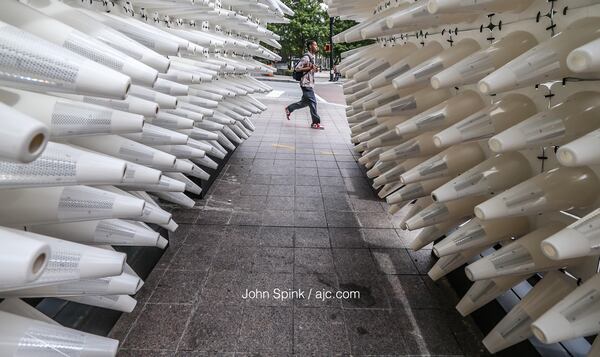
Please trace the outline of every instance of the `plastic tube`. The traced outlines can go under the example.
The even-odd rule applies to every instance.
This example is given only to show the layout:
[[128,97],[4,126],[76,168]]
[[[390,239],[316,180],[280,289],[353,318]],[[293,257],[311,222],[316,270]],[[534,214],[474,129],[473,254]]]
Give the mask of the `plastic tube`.
[[40,355],[57,353],[67,355],[75,350],[82,356],[105,357],[116,356],[119,342],[115,340],[90,334],[56,325],[22,317],[4,312],[0,312],[0,354],[7,356],[13,356],[21,354],[30,355]]
[[600,164],[600,139],[600,128],[559,148],[556,156],[561,165],[571,167],[590,165],[596,165]]
[[570,70],[576,73],[591,73],[600,71],[600,61],[598,58],[600,55],[600,39],[596,39],[572,51],[567,58],[567,65]]
[[600,238],[600,231],[597,230],[600,223],[600,209],[597,209],[590,213],[545,240],[541,244],[542,251],[548,258],[558,260],[597,255],[600,250],[600,245],[597,243]]
[[128,313],[132,313],[138,302],[133,298],[127,295],[107,295],[105,296],[90,296],[68,297],[62,298],[65,300],[87,305]]
[[528,32],[522,31],[516,31],[507,35],[501,39],[493,43],[488,47],[478,51],[461,60],[436,74],[431,79],[431,86],[436,89],[472,84],[482,79],[518,56],[529,50],[538,43],[534,36]]
[[429,226],[451,220],[469,217],[473,216],[473,207],[485,200],[485,197],[480,196],[478,197],[469,197],[444,203],[436,202],[427,207],[406,222],[408,230],[413,230]]
[[542,227],[505,246],[499,250],[472,263],[465,270],[467,277],[473,281],[509,275],[523,275],[552,270],[578,263],[582,259],[576,259],[556,261],[548,258],[542,253],[540,246],[541,241],[564,228],[565,224],[554,222],[550,222]]
[[466,143],[451,147],[436,155],[404,173],[399,177],[404,184],[409,184],[442,177],[451,177],[456,176],[478,164],[485,160],[486,156],[484,151],[478,143]]
[[518,152],[510,152],[505,154],[501,154],[490,158],[473,167],[459,176],[453,179],[433,192],[432,196],[436,201],[445,202],[465,197],[484,194],[493,194],[510,188],[532,177],[534,173],[529,162],[525,156]]
[[4,203],[0,208],[0,224],[9,226],[46,224],[62,222],[73,222],[100,219],[121,218],[131,218],[135,219],[141,217],[145,203],[141,200],[110,193],[94,188],[83,186],[71,186],[69,187],[56,187],[0,190],[0,199]]
[[428,272],[428,276],[434,281],[438,280],[455,270],[459,268],[471,260],[475,256],[480,253],[480,249],[475,249],[473,250],[469,250],[454,254],[446,256],[441,257]]
[[481,47],[474,39],[466,39],[458,42],[452,47],[446,49],[437,55],[425,61],[417,66],[395,78],[392,83],[396,89],[406,88],[421,83],[430,83],[432,77],[452,65],[481,49]]
[[443,177],[442,178],[438,178],[415,183],[408,184],[404,187],[394,193],[386,198],[387,204],[393,204],[412,200],[430,195],[432,191],[447,181],[447,178]]
[[48,143],[49,131],[48,127],[36,120],[0,102],[0,159],[10,161],[28,163],[34,160],[40,156]]
[[462,142],[482,139],[491,137],[496,134],[515,125],[536,113],[536,106],[528,97],[518,94],[508,94],[492,105],[485,108],[438,133],[434,137],[434,142],[437,147],[447,147]]
[[482,221],[476,217],[453,232],[447,237],[438,243],[434,245],[433,250],[437,256],[443,256],[457,253],[464,250],[468,250],[478,248],[485,248],[491,246],[500,241],[509,240],[514,237],[519,237],[529,232],[532,228],[528,219],[524,217],[510,218],[486,221]]
[[0,162],[0,189],[13,188],[44,187],[57,186],[80,185],[115,184],[122,182],[126,171],[126,162],[113,158],[84,151],[67,145],[50,142],[41,156],[36,160],[27,164],[4,162]]
[[398,226],[403,230],[407,230],[406,221],[418,214],[421,211],[433,203],[432,197],[424,197],[420,198],[409,204],[409,208],[407,212],[403,218],[399,223],[398,221]]
[[444,222],[431,226],[425,227],[416,235],[415,239],[411,242],[410,247],[411,250],[416,251],[421,249],[425,247],[431,243],[437,240],[446,236],[450,230],[461,224],[463,222],[462,218]]
[[596,39],[600,36],[600,23],[597,18],[589,17],[576,21],[565,30],[548,40],[536,46],[508,63],[483,79],[478,84],[479,90],[485,94],[498,93],[539,83],[564,78],[572,74],[566,63],[567,57],[571,51],[586,43]]
[[442,13],[455,13],[476,12],[480,13],[501,12],[510,12],[519,13],[530,7],[534,0],[486,0],[482,1],[474,0],[429,0],[427,9],[431,14]]
[[146,145],[184,145],[188,143],[188,136],[179,132],[163,128],[152,124],[146,123],[143,128],[141,133],[127,134],[122,134],[121,136]]
[[145,117],[155,117],[159,109],[157,103],[129,95],[123,100],[117,100],[105,98],[59,93],[51,93],[54,95],[69,99],[75,101],[87,103],[131,113],[132,114],[139,114]]
[[527,294],[490,332],[482,341],[485,347],[492,353],[496,353],[525,340],[532,336],[531,323],[539,317],[555,304],[571,292],[577,287],[577,280],[569,277],[562,272],[554,271],[546,274]]
[[161,199],[170,202],[177,204],[186,208],[193,208],[195,205],[195,201],[187,196],[183,193],[179,192],[155,192],[155,195]]
[[426,132],[395,147],[382,153],[379,159],[384,162],[421,157],[427,157],[438,153],[442,150],[438,148],[433,144],[433,138],[434,132]]
[[475,213],[477,217],[483,220],[526,215],[536,215],[540,213],[586,207],[590,206],[597,198],[600,193],[599,182],[598,178],[592,170],[586,167],[578,168],[557,168],[538,175],[511,188],[482,203],[475,208]]
[[473,22],[477,17],[477,15],[467,14],[462,13],[456,14],[430,14],[427,8],[428,4],[428,0],[418,0],[405,9],[392,14],[386,18],[386,24],[388,29],[401,29],[405,31],[415,29],[427,28],[428,27],[464,22]]
[[[65,49],[0,21],[0,42],[2,49],[0,56],[4,58],[0,80],[0,84],[22,89],[35,89],[45,91],[51,91],[82,94],[121,99],[125,98],[131,85],[131,81],[129,77],[78,55]],[[26,62],[19,60],[21,58],[28,58]]]
[[485,104],[480,95],[474,91],[467,90],[421,113],[416,115],[400,124],[396,125],[396,133],[399,135],[405,135],[417,132],[445,128],[483,109]]
[[56,237],[74,242],[91,245],[105,245],[130,246],[148,246],[153,247],[157,245],[160,237],[159,233],[143,226],[122,220],[116,219],[111,220],[91,221],[31,226],[27,226],[27,230],[36,233]]
[[506,276],[476,281],[473,284],[456,306],[457,311],[463,316],[467,316],[468,315],[492,301],[528,277],[527,275],[520,276]]
[[25,284],[37,280],[42,274],[46,268],[50,255],[50,246],[46,243],[42,241],[30,238],[25,234],[21,232],[17,233],[13,230],[0,227],[0,243],[2,246],[0,253],[0,286],[12,286]]
[[600,318],[600,311],[597,307],[600,291],[600,275],[597,274],[582,285],[578,287],[572,292],[552,307],[536,320],[533,323],[531,327],[534,335],[542,342],[548,344],[583,336],[592,336],[600,331],[600,325],[597,323]]
[[396,116],[403,115],[401,116],[413,115],[417,114],[434,106],[450,98],[451,94],[449,90],[445,89],[439,90],[434,90],[430,88],[425,88],[427,89],[420,90],[410,95],[397,100],[378,108],[374,112],[377,117]]
[[562,103],[546,111],[535,115],[496,135],[489,140],[489,147],[496,152],[503,152],[543,146],[561,145],[600,127],[600,93],[586,91],[577,93],[569,97]]
[[[374,183],[378,185],[382,185],[390,182],[399,180],[401,175],[405,172],[411,169],[421,163],[426,159],[424,158],[418,158],[412,159],[405,160],[400,163],[396,164],[390,169],[381,174],[379,177],[374,180]],[[391,164],[394,161],[390,161]],[[381,163],[387,163],[386,161]]]

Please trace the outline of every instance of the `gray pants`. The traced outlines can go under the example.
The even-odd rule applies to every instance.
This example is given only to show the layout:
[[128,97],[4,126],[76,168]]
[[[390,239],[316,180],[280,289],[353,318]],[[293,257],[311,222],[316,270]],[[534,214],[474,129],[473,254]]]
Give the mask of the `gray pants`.
[[312,88],[301,87],[303,93],[302,98],[299,102],[289,105],[287,109],[288,109],[290,113],[294,111],[308,106],[310,110],[311,115],[313,124],[319,124],[321,121],[319,116],[317,112],[317,102],[314,91]]

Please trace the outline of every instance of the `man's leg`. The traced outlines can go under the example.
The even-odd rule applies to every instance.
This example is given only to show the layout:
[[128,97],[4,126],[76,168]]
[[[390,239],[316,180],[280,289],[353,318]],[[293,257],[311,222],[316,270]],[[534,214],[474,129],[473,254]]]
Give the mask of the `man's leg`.
[[296,110],[303,108],[309,105],[309,102],[307,98],[306,91],[303,87],[302,89],[303,93],[301,100],[288,106],[286,109],[290,114]]
[[320,117],[317,112],[317,102],[314,90],[310,89],[311,90],[307,90],[307,98],[309,103],[308,105],[310,109],[310,112],[313,124],[320,124],[321,120]]

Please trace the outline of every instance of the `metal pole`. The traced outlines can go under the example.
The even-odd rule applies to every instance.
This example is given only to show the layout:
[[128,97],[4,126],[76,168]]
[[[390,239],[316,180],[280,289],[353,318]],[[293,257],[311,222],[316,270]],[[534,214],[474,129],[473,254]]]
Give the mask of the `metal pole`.
[[330,48],[330,63],[329,67],[330,71],[330,81],[334,81],[334,75],[333,71],[334,65],[334,46],[333,41],[334,21],[334,17],[330,17],[330,34],[329,38]]

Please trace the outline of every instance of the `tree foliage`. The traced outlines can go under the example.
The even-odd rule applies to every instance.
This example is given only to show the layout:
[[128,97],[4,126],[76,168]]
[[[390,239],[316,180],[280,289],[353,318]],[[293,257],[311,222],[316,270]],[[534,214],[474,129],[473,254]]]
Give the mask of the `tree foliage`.
[[[329,43],[329,16],[323,7],[321,0],[282,0],[295,12],[295,16],[291,17],[289,24],[270,24],[268,28],[281,36],[280,44],[282,45],[282,50],[275,50],[282,56],[283,60],[289,62],[292,58],[301,56],[306,50],[305,45],[308,40],[316,40],[322,48],[324,44]],[[334,44],[334,59],[336,63],[339,62],[341,53],[346,51],[364,45],[361,43],[356,44]],[[343,31],[355,25],[354,21],[340,20],[336,18],[334,22],[334,35]]]

